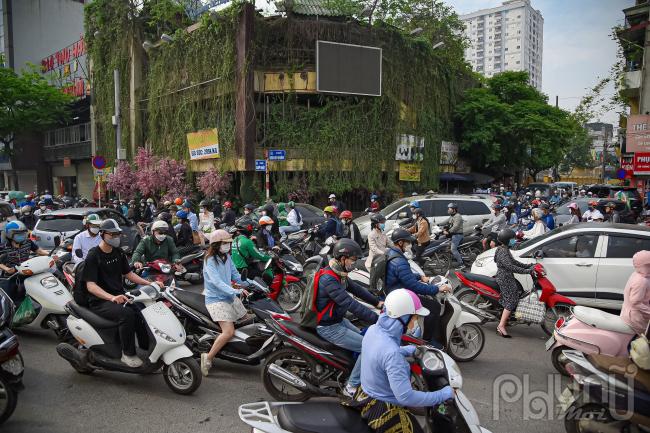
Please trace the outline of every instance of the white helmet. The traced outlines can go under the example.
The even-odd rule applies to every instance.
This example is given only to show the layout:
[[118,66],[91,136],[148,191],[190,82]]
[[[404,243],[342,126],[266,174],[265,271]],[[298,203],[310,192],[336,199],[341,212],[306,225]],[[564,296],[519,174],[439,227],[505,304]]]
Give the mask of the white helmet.
[[405,289],[395,289],[389,293],[384,302],[384,306],[387,316],[393,318],[399,318],[405,315],[411,315],[416,314],[420,316],[425,316],[429,315],[429,310],[423,306],[418,296],[412,291]]
[[167,231],[169,227],[167,223],[166,222],[161,220],[157,220],[152,224],[151,229],[152,232],[157,230],[166,231]]
[[541,191],[540,190],[536,190],[535,195],[536,198],[540,198],[542,195]]

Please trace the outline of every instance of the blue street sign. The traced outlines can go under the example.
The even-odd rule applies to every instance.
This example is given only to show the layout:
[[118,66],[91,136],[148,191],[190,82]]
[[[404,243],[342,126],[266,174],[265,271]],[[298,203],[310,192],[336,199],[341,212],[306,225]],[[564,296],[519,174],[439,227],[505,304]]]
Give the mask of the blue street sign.
[[255,160],[255,170],[258,171],[266,171],[266,160]]
[[286,160],[286,151],[284,150],[269,150],[269,154],[268,159],[271,161],[282,161]]

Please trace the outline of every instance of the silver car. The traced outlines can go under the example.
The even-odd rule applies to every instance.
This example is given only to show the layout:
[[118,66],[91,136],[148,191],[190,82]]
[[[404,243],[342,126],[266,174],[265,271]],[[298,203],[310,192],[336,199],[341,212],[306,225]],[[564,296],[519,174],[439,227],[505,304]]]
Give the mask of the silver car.
[[[459,212],[462,216],[464,224],[463,228],[465,234],[471,234],[474,226],[483,224],[491,215],[491,206],[493,202],[491,198],[474,195],[454,195],[429,194],[425,195],[413,196],[401,199],[387,206],[379,211],[386,217],[386,231],[390,230],[401,220],[412,217],[409,204],[413,201],[418,201],[423,211],[431,225],[444,225],[448,220],[447,206],[451,202],[457,203],[459,207]],[[366,240],[370,230],[370,215],[364,215],[354,220],[358,227],[362,237]]]
[[83,229],[83,218],[88,215],[94,213],[99,215],[101,219],[106,219],[111,218],[116,220],[122,229],[121,246],[126,247],[133,251],[141,239],[136,226],[133,222],[126,219],[122,214],[115,210],[103,208],[69,208],[53,211],[40,217],[31,233],[31,239],[40,247],[47,250],[54,248],[55,244],[54,237],[59,236],[61,240],[70,236]]

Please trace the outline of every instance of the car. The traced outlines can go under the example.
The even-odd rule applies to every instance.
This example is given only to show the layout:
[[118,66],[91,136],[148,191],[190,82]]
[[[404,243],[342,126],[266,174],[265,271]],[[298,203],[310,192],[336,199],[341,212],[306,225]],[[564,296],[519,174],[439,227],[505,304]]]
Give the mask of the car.
[[[450,195],[428,194],[404,198],[392,203],[379,211],[386,217],[385,231],[390,231],[400,220],[411,218],[411,213],[409,205],[412,201],[418,201],[431,225],[444,225],[448,220],[447,205],[451,202],[457,203],[464,222],[464,234],[471,234],[474,226],[482,224],[490,217],[493,200],[489,197],[474,195]],[[370,230],[370,215],[364,215],[354,220],[360,231],[362,238],[366,240]]]
[[546,198],[550,196],[552,188],[552,185],[547,183],[530,183],[530,184],[526,186],[526,191],[530,192],[534,195],[538,189],[541,193],[541,197],[542,197]]
[[141,239],[136,226],[132,221],[126,219],[122,214],[115,210],[103,208],[86,208],[70,208],[58,210],[41,216],[37,222],[31,234],[31,239],[40,247],[44,249],[49,250],[55,247],[55,237],[58,236],[62,239],[70,236],[83,229],[83,218],[88,215],[94,213],[99,215],[103,219],[113,218],[117,221],[123,231],[121,238],[121,247],[127,247],[133,251]]
[[[621,310],[625,285],[633,270],[632,257],[637,251],[650,249],[650,228],[637,225],[601,223],[580,223],[560,227],[534,239],[525,241],[513,247],[512,252],[515,259],[524,263],[534,263],[538,261],[544,266],[549,279],[555,286],[559,293],[573,299],[578,305],[615,310]],[[497,267],[494,261],[495,248],[479,255],[472,265],[471,272],[491,277],[496,275]],[[529,274],[514,274],[525,291],[530,291],[534,286]]]
[[[300,214],[302,218],[303,223],[300,229],[307,229],[324,222],[325,218],[323,215],[323,210],[316,207],[310,204],[304,203],[295,203],[296,208]],[[257,208],[253,213],[254,218],[257,222],[262,215],[261,211],[264,207],[264,205]]]
[[640,215],[643,210],[643,200],[637,188],[631,187],[612,185],[592,185],[586,190],[599,198],[614,198],[619,192],[623,192],[630,203],[630,208],[634,211],[637,216]]
[[[628,210],[624,201],[612,199],[598,199],[597,209],[606,217],[605,208],[607,204],[611,202],[615,204],[615,208],[620,214],[622,223],[633,224],[636,222],[636,216],[633,211]],[[595,200],[592,198],[578,198],[560,206],[556,211],[555,217],[556,225],[562,225],[567,223],[571,216],[568,206],[571,203],[577,203],[582,215],[587,210],[589,202]]]

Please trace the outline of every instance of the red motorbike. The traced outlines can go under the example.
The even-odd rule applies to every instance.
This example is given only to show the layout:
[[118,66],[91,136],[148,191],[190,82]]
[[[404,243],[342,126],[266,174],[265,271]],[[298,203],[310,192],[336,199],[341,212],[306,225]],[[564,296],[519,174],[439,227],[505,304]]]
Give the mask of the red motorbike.
[[[501,296],[500,289],[495,278],[473,273],[458,271],[454,272],[463,286],[455,291],[456,296],[466,310],[475,314],[483,319],[483,323],[488,322],[499,322],[503,308],[499,303]],[[571,313],[571,307],[577,304],[569,298],[558,293],[556,288],[546,276],[546,272],[541,264],[535,264],[533,276],[534,291],[542,291],[538,301],[545,304],[546,313],[541,324],[542,329],[549,335],[551,335],[559,318],[567,318]],[[515,313],[510,315],[510,324],[534,324],[519,318],[515,317]],[[520,299],[530,295],[522,289]]]
[[305,284],[302,280],[303,268],[302,264],[291,255],[280,255],[276,252],[272,250],[267,253],[272,257],[266,265],[266,269],[271,266],[273,274],[273,278],[269,286],[269,297],[280,304],[284,311],[291,313],[299,309],[305,289]]

